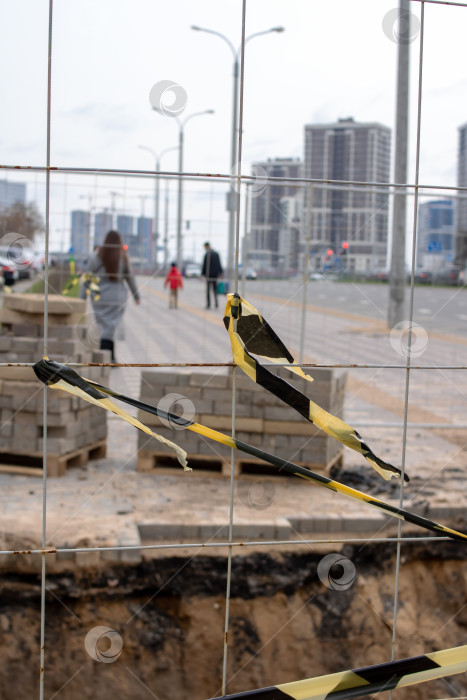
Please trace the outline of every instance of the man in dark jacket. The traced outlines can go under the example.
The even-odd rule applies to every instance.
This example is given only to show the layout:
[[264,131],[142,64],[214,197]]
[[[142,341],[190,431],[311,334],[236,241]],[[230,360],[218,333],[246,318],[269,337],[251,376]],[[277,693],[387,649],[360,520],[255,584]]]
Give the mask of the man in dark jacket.
[[211,249],[209,242],[205,242],[204,246],[206,251],[203,262],[202,271],[201,273],[206,279],[207,284],[206,289],[207,293],[206,308],[210,308],[210,289],[212,288],[214,296],[215,307],[218,307],[217,284],[218,277],[223,274],[223,269],[221,265],[219,254],[215,251]]

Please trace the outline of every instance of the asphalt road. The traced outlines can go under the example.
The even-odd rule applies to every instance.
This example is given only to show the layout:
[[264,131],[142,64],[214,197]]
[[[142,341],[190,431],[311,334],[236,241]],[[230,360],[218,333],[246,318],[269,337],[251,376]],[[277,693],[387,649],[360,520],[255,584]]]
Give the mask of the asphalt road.
[[[379,283],[369,284],[329,281],[310,281],[307,285],[307,303],[314,306],[350,314],[354,314],[386,322],[388,313],[389,285]],[[467,336],[467,289],[463,287],[433,287],[428,286],[416,286],[414,290],[414,302],[413,321],[421,325],[429,332],[439,332]],[[245,283],[249,292],[302,302],[303,294],[303,282],[299,279],[284,281],[260,280]],[[404,319],[409,319],[411,289],[407,285],[406,292]]]
[[[370,364],[381,362],[404,364],[406,353],[404,343],[399,347],[387,326],[388,285],[379,284],[358,284],[323,281],[308,282],[306,311],[303,315],[303,285],[298,281],[255,280],[246,282],[244,295],[264,316],[298,360],[303,346],[303,362]],[[143,304],[136,308],[129,299],[124,319],[126,342],[122,345],[126,358],[117,353],[120,362],[231,362],[230,343],[222,321],[225,296],[219,296],[219,308],[205,309],[205,282],[198,279],[187,279],[179,296],[179,310],[168,310],[168,295],[160,278],[138,277]],[[421,326],[417,338],[417,358],[440,366],[465,364],[465,345],[467,338],[467,290],[460,288],[429,288],[417,287],[414,296],[414,321]],[[405,319],[409,319],[408,307],[410,288],[407,288]]]

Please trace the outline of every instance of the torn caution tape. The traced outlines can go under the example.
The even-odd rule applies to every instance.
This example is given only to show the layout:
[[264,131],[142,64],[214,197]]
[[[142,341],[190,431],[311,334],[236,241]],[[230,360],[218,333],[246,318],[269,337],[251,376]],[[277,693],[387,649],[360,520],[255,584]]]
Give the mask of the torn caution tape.
[[90,272],[86,272],[79,275],[73,274],[67,282],[61,293],[65,296],[77,296],[79,293],[84,299],[87,295],[93,301],[98,301],[100,298],[100,289],[99,285],[100,277]]
[[44,359],[34,365],[34,370],[39,379],[51,388],[62,389],[113,412],[131,424],[169,446],[176,451],[182,465],[186,468],[186,452],[176,445],[152,432],[148,427],[119,408],[108,397],[116,399],[154,415],[179,427],[184,428],[232,448],[254,456],[274,466],[280,471],[285,471],[301,477],[323,487],[369,505],[393,517],[406,521],[430,531],[448,536],[454,539],[467,540],[467,534],[458,531],[387,503],[325,476],[271,454],[263,450],[226,435],[215,430],[127,396],[93,381],[82,378],[72,369],[62,364]]
[[[273,330],[256,309],[237,294],[229,294],[226,302],[224,321],[231,343],[234,362],[256,383],[279,398],[320,429],[343,444],[363,455],[374,469],[386,480],[401,476],[401,470],[377,457],[358,432],[339,418],[324,410],[293,386],[264,367],[253,355],[278,364],[292,363],[287,369],[312,382],[313,378],[304,373],[299,366],[294,364],[294,358]],[[405,480],[409,482],[409,477],[404,473]]]
[[341,700],[358,697],[404,687],[461,673],[467,671],[467,645],[391,662],[322,676],[315,678],[293,682],[256,690],[234,694],[211,700],[240,700],[246,698],[258,700]]
[[91,298],[92,301],[95,302],[99,301],[100,297],[100,285],[99,287],[100,277],[90,272],[85,272],[87,273],[83,273],[80,279],[80,284],[85,291],[85,295]]
[[178,460],[185,470],[191,470],[187,464],[187,454],[184,450],[174,443],[155,433],[148,427],[115,404],[107,395],[96,389],[90,381],[83,378],[70,368],[62,364],[44,358],[33,366],[37,378],[52,389],[61,389],[81,398],[95,405],[106,409],[160,442],[175,451]]

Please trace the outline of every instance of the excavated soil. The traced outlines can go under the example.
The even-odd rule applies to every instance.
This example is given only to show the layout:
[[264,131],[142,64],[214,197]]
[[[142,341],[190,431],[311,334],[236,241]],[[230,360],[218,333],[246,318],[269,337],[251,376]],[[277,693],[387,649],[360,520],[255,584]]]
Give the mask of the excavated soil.
[[[139,565],[119,565],[80,569],[65,563],[55,565],[47,578],[45,698],[67,700],[130,698],[134,700],[202,700],[221,694],[226,575],[226,557],[213,552],[180,550],[184,554],[173,556],[151,553]],[[332,571],[325,586],[318,577],[318,565],[324,556],[340,547],[327,545],[300,547],[300,551],[237,551],[233,556],[227,674],[228,694],[386,661],[391,657],[396,544],[346,544],[339,552],[352,563],[355,573],[343,590],[332,590],[333,582],[341,579],[342,571]],[[399,589],[396,659],[466,643],[467,626],[466,552],[454,541],[403,543]],[[38,695],[39,678],[40,598],[40,574],[16,570],[13,557],[4,573],[0,613],[0,642],[3,652],[0,664],[0,696],[6,700],[27,700]],[[398,700],[422,700],[467,695],[467,677],[463,674],[393,692]],[[120,644],[110,664],[93,659],[85,647],[86,635],[98,625],[113,629]],[[108,651],[109,640],[103,639],[94,646],[94,656]]]

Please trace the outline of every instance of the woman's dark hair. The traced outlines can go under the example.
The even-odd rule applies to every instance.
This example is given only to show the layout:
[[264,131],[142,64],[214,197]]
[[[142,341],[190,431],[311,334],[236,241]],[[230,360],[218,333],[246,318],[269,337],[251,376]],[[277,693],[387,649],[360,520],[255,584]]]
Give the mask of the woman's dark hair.
[[110,281],[115,282],[119,281],[121,274],[127,274],[129,270],[129,262],[127,254],[123,249],[123,244],[121,236],[118,231],[111,230],[107,233],[103,244],[99,250],[98,255],[102,261],[108,277]]

